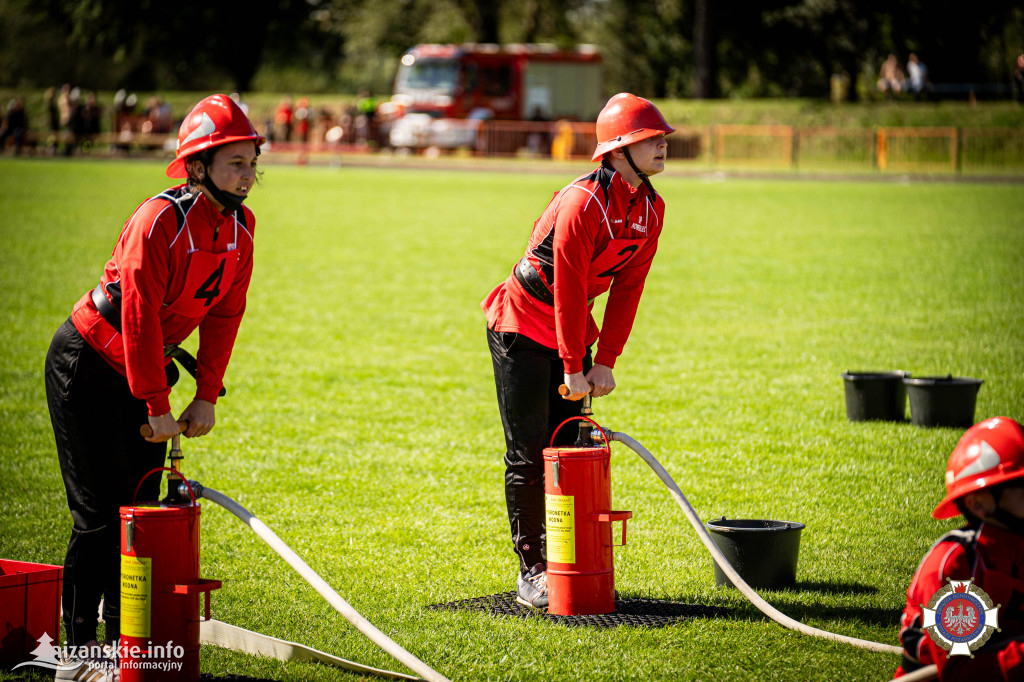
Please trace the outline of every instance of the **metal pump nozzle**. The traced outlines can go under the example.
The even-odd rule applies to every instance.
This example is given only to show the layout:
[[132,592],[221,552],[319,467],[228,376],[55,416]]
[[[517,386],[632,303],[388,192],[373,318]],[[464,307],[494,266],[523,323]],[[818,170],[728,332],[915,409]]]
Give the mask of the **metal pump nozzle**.
[[[579,431],[577,440],[573,447],[590,447],[592,444],[592,435],[593,427],[589,421],[581,420],[579,423]],[[590,417],[593,415],[592,404],[592,396],[588,394],[582,398],[582,404],[581,415],[585,417]]]
[[[162,502],[166,504],[179,504],[190,501],[187,490],[181,486],[184,485],[178,477],[168,473],[167,479],[168,485],[168,490],[167,495]],[[176,434],[172,438],[168,457],[170,461],[169,468],[177,473],[181,474],[181,463],[184,458],[180,446],[180,434]]]
[[169,452],[170,468],[176,472],[180,472],[180,463],[183,458],[182,452],[180,446],[180,434],[176,434],[172,438],[170,451]]

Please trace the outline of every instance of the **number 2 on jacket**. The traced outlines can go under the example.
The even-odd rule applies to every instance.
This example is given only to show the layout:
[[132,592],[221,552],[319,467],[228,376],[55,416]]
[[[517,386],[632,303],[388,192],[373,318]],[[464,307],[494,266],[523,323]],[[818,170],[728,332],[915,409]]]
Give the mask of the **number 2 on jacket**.
[[[640,246],[634,243],[622,248],[617,255],[623,257],[609,268],[597,275],[599,277],[612,277],[620,271],[633,256]],[[601,255],[604,256],[609,252],[607,250]],[[616,242],[621,240],[612,240]]]

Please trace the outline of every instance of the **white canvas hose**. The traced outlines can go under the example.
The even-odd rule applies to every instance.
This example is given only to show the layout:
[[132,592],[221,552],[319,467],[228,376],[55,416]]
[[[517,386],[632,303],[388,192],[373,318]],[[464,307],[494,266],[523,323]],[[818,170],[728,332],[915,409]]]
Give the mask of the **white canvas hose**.
[[320,651],[311,647],[247,630],[215,619],[200,621],[200,644],[213,645],[247,654],[263,656],[285,662],[298,660],[324,664],[363,674],[393,679],[420,680],[417,677],[364,665]]
[[446,678],[392,640],[356,611],[325,581],[312,569],[270,529],[244,507],[220,492],[190,481],[191,486],[197,497],[202,497],[221,506],[235,515],[262,539],[304,579],[332,606],[356,628],[387,653],[429,682],[451,682]]
[[714,560],[740,592],[763,613],[776,622],[787,628],[812,636],[849,644],[873,651],[902,655],[903,648],[841,635],[808,626],[787,616],[776,609],[759,596],[738,574],[712,539],[697,514],[675,482],[654,456],[632,437],[620,432],[606,431],[609,441],[618,441],[630,448],[646,462],[666,486],[681,508]]

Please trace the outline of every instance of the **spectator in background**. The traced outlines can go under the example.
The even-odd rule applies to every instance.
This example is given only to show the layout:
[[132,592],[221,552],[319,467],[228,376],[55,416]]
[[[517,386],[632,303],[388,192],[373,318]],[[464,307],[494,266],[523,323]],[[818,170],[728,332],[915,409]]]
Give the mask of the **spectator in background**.
[[880,70],[880,76],[877,82],[878,90],[883,93],[891,100],[905,90],[905,76],[899,66],[897,58],[894,54],[889,54],[882,66]]
[[[65,141],[64,156],[71,156],[79,145],[84,132],[85,125],[84,118],[84,105],[82,101],[80,88],[74,87],[68,92],[67,103],[67,121],[64,123],[69,139]],[[62,121],[65,113],[62,106]]]
[[1024,104],[1024,53],[1017,56],[1014,74],[1014,85],[1017,101]]
[[44,99],[47,110],[48,122],[47,154],[55,154],[60,136],[60,114],[57,102],[56,88],[51,86],[46,90]]
[[378,106],[376,118],[377,124],[377,134],[381,149],[391,149],[390,135],[394,122],[399,117],[399,109],[393,102],[385,101]]
[[[527,148],[531,153],[547,155],[549,153],[551,145],[551,136],[550,129],[536,129],[529,133],[527,140]],[[545,113],[542,107],[538,105],[534,107],[533,112],[529,120],[540,123],[549,121],[549,117]]]
[[907,68],[908,80],[908,90],[913,95],[915,100],[920,100],[926,98],[929,84],[927,65],[920,61],[918,57],[915,53],[911,53],[908,58]]
[[314,130],[314,138],[316,142],[331,141],[327,139],[328,131],[335,131],[330,135],[335,143],[340,142],[344,137],[344,129],[340,124],[340,119],[336,122],[333,114],[331,110],[325,107],[321,107],[316,113],[316,122]]
[[131,93],[126,97],[124,105],[125,109],[125,113],[129,116],[134,116],[136,113],[136,107],[138,102],[138,98],[135,93]]
[[57,105],[59,113],[59,120],[60,130],[67,130],[70,122],[72,106],[71,101],[71,95],[72,89],[70,84],[66,83],[61,86],[60,92],[57,98]]
[[354,121],[356,142],[364,144],[376,140],[376,116],[377,102],[370,91],[365,90],[360,92],[355,106],[357,113]]
[[158,97],[153,96],[147,99],[146,108],[146,120],[143,122],[141,132],[149,134],[161,134],[171,132],[171,126],[170,108]]
[[90,141],[94,141],[101,131],[101,122],[102,110],[98,104],[96,96],[94,92],[89,92],[86,96],[82,111],[82,115],[83,127],[82,134],[84,138]]
[[246,116],[248,116],[249,108],[247,104],[243,102],[239,93],[235,92],[230,94],[230,98],[235,102]]
[[0,154],[5,152],[8,137],[12,140],[15,156],[20,155],[28,129],[28,122],[24,107],[24,100],[21,96],[9,101],[0,129]]
[[309,139],[310,121],[313,115],[313,111],[310,107],[308,98],[302,97],[297,100],[294,112],[295,127],[298,139],[303,143],[307,143]]
[[290,141],[293,121],[293,110],[291,98],[287,97],[282,99],[277,108],[274,115],[275,133],[275,140],[282,142]]
[[114,96],[112,110],[112,131],[119,133],[123,129],[126,119],[126,108],[125,101],[127,97],[127,92],[123,89],[119,89]]

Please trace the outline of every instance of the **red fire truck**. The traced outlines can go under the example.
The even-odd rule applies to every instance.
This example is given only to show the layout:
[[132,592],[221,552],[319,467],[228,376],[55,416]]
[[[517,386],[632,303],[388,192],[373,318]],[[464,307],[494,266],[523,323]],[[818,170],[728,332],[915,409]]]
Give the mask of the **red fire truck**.
[[571,50],[563,50],[551,45],[521,44],[502,46],[487,44],[442,45],[426,44],[415,46],[403,55],[395,81],[392,104],[403,116],[393,123],[391,134],[392,145],[398,147],[420,147],[430,145],[445,147],[470,146],[480,121],[491,119],[510,120],[565,120],[594,121],[604,103],[601,55],[595,47],[583,45]]

